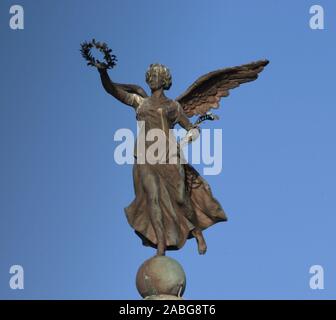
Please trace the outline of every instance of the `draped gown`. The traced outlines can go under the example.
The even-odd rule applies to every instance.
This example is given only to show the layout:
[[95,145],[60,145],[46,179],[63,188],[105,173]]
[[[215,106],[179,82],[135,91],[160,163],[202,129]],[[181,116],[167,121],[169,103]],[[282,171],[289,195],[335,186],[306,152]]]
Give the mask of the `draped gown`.
[[[214,198],[208,184],[190,164],[181,163],[182,152],[176,142],[176,138],[168,133],[185,115],[182,108],[178,102],[167,99],[167,103],[163,103],[159,108],[150,103],[149,99],[135,96],[140,105],[136,108],[136,119],[142,124],[134,150],[135,162],[133,168],[133,175],[135,198],[125,210],[127,220],[140,238],[145,246],[157,247],[158,241],[156,228],[159,223],[163,229],[167,250],[176,250],[182,248],[187,239],[193,237],[191,231],[197,227],[203,230],[218,222],[227,220],[226,215],[218,201]],[[146,140],[143,147],[139,147],[139,139],[147,134],[152,129],[161,129],[165,134],[166,152],[159,154],[157,152],[158,163],[149,163],[143,159],[144,154],[155,142]],[[151,195],[154,186],[157,194],[157,204],[159,208],[156,212],[154,218],[151,212]],[[148,176],[152,177],[151,183],[148,183]],[[178,161],[168,162],[173,157]],[[176,148],[171,148],[173,144]]]

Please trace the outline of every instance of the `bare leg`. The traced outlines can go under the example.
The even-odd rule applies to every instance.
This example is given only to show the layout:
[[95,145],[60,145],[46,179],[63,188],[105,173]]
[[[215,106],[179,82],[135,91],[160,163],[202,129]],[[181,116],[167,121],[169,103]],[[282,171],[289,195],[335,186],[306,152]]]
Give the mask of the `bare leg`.
[[162,213],[159,204],[159,185],[156,181],[155,177],[151,174],[147,174],[143,179],[145,190],[147,194],[148,204],[148,208],[152,225],[154,229],[157,239],[157,255],[161,256],[165,255],[166,247],[166,242],[165,238],[163,222],[162,217]]

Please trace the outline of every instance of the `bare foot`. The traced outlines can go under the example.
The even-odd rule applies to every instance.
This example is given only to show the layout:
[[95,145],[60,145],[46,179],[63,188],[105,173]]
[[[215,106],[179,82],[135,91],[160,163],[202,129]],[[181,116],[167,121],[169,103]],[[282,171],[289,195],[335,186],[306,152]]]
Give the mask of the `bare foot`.
[[198,245],[198,251],[200,255],[204,255],[205,254],[207,250],[207,246],[203,238],[203,241],[197,241]]
[[207,250],[207,246],[201,230],[197,229],[194,229],[192,232],[194,236],[196,239],[198,247],[198,251],[200,255],[201,255],[205,254]]

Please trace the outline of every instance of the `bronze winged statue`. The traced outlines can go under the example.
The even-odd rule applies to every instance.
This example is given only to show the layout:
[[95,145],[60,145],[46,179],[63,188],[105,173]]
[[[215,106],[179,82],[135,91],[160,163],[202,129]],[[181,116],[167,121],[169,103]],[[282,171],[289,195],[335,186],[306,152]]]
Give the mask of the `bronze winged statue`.
[[[227,217],[219,202],[213,197],[210,187],[204,178],[188,163],[165,164],[137,163],[137,153],[135,148],[135,162],[133,168],[133,174],[135,198],[125,210],[128,221],[145,246],[150,246],[157,249],[156,255],[165,255],[166,250],[176,250],[182,248],[188,238],[196,238],[199,254],[205,254],[207,247],[202,231],[217,222],[226,221]],[[229,95],[230,90],[244,83],[254,81],[267,64],[267,59],[235,67],[221,69],[207,74],[198,79],[182,94],[174,100],[167,98],[164,91],[169,89],[172,83],[170,71],[166,66],[159,64],[151,64],[146,74],[146,81],[150,88],[151,96],[147,95],[144,89],[136,85],[114,83],[109,77],[106,64],[98,62],[94,63],[100,74],[102,84],[105,90],[122,103],[131,107],[135,110],[136,120],[145,122],[145,130],[159,129],[164,131],[168,140],[168,130],[178,124],[189,132],[195,127],[188,118],[197,115],[204,115],[212,108],[218,108],[220,99]],[[154,142],[146,141],[146,149]],[[181,156],[179,149],[176,157]]]

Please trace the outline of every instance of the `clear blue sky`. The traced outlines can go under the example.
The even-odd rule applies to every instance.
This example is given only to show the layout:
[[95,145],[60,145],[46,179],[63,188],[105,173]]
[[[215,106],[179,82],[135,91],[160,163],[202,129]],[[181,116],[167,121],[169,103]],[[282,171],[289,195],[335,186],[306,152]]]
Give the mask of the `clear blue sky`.
[[[277,1],[273,0],[167,1],[86,1],[80,0],[16,1],[0,0],[0,38],[1,42],[0,81],[1,86],[0,115],[0,298],[23,299],[47,298],[56,299],[138,299],[135,283],[135,274],[141,263],[155,253],[153,249],[144,247],[127,223],[123,210],[134,198],[131,165],[120,166],[115,163],[113,135],[118,128],[137,128],[133,111],[123,106],[102,90],[97,71],[87,67],[79,52],[79,44],[94,37],[108,43],[118,57],[118,66],[109,73],[116,81],[140,84],[145,87],[144,73],[150,63],[159,62],[169,66],[173,75],[173,85],[167,96],[176,97],[199,76],[215,69],[267,58],[272,62],[257,81],[234,90],[229,98],[223,99],[219,111],[220,121],[205,125],[212,128],[223,128],[223,170],[220,175],[207,177],[214,194],[228,213],[229,222],[216,225],[205,232],[209,250],[205,257],[197,254],[195,240],[189,241],[181,251],[168,253],[183,265],[188,279],[185,299],[282,298],[336,298],[336,269],[335,242],[336,208],[335,183],[336,179],[335,122],[335,63],[336,5],[334,1]],[[309,28],[309,7],[314,4],[322,4],[325,10],[325,31],[314,31]],[[14,31],[9,28],[9,6],[15,3],[23,5],[25,12],[25,30]],[[14,264],[23,265],[25,272],[25,290],[14,291],[9,288],[9,267]],[[315,264],[323,265],[325,273],[325,290],[314,291],[309,288],[309,267]]]

